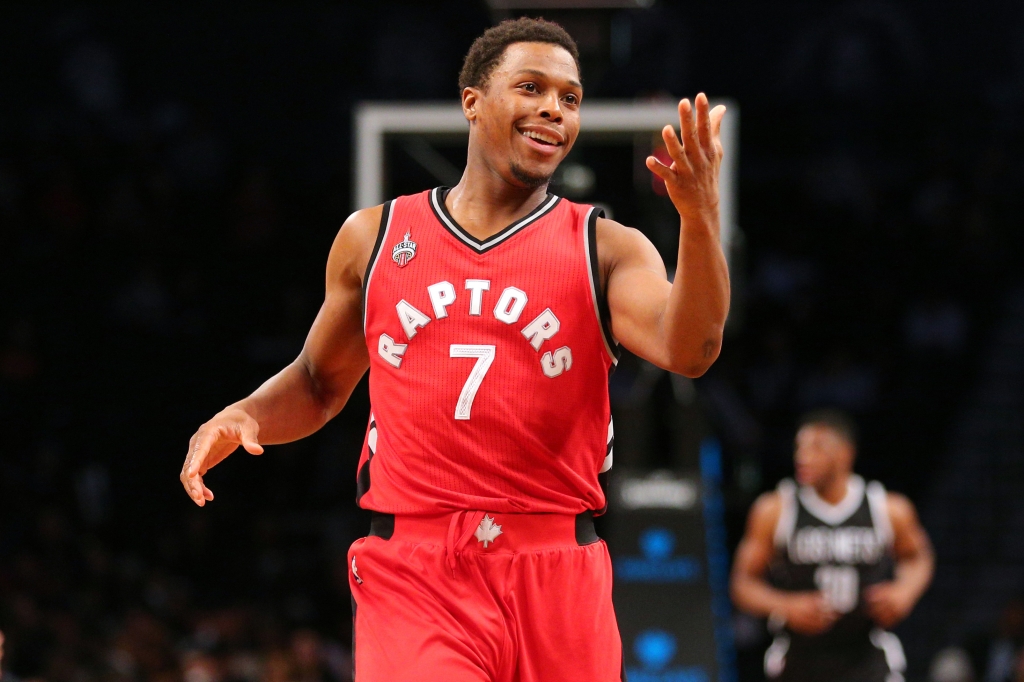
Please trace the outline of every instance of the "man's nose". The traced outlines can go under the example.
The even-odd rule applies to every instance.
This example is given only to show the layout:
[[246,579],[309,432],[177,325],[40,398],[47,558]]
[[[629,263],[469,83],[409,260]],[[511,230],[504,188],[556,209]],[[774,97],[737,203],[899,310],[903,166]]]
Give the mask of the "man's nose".
[[556,93],[543,98],[539,113],[542,118],[557,123],[562,123],[562,113],[559,100]]

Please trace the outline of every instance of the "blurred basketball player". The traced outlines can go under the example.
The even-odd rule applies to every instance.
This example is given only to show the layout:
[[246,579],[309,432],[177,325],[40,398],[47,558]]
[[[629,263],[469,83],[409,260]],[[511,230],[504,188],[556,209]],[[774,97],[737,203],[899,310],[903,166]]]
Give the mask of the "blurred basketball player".
[[576,45],[564,30],[552,23],[522,18],[491,28],[473,43],[460,74],[462,105],[469,129],[468,163],[460,182],[355,212],[342,226],[327,261],[326,299],[298,358],[247,398],[219,412],[193,436],[180,480],[198,506],[214,499],[202,476],[239,446],[257,455],[265,444],[289,442],[313,433],[339,412],[369,366],[372,410],[358,472],[358,504],[374,512],[370,534],[349,549],[350,582],[354,604],[355,666],[357,682],[619,681],[622,647],[611,602],[611,567],[606,547],[595,534],[592,516],[606,507],[599,475],[611,467],[611,428],[607,382],[617,342],[658,366],[690,376],[702,375],[719,353],[729,298],[727,265],[719,243],[718,176],[722,152],[718,136],[724,108],[710,109],[705,95],[680,102],[681,139],[669,125],[662,131],[672,165],[647,159],[681,215],[681,235],[675,281],[670,284],[658,253],[642,233],[601,217],[601,211],[548,194],[549,179],[579,134],[583,96]]
[[787,479],[757,500],[749,516],[747,530],[737,550],[731,586],[735,606],[758,616],[767,616],[775,637],[765,656],[765,672],[769,679],[790,682],[901,682],[906,662],[898,638],[886,630],[906,618],[930,582],[935,564],[930,544],[912,503],[902,495],[887,492],[879,482],[866,482],[852,472],[856,447],[855,428],[850,418],[839,411],[823,410],[806,415],[796,435],[795,454],[796,483]]

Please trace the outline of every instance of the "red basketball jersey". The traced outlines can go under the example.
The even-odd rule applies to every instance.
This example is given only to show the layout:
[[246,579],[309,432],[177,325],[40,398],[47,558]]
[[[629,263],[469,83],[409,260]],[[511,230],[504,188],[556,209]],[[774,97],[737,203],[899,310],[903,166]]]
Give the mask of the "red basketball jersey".
[[611,465],[611,425],[607,379],[615,359],[605,302],[599,286],[595,231],[598,210],[549,195],[536,210],[485,241],[474,238],[457,224],[444,205],[444,187],[385,203],[378,238],[364,277],[364,331],[370,357],[371,415],[359,466],[358,503],[363,507],[386,513],[423,514],[465,509],[499,512],[542,512],[577,513],[605,508],[604,493],[597,477]]

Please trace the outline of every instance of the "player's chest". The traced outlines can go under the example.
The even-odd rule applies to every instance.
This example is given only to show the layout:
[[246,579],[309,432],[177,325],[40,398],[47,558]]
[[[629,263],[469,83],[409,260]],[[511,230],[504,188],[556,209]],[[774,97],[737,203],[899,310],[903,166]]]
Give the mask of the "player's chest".
[[886,547],[874,527],[868,524],[846,524],[835,526],[810,522],[796,527],[789,541],[787,550],[788,558],[793,564],[802,565],[834,564],[869,565],[877,563],[884,554]]
[[560,376],[573,366],[573,351],[579,351],[593,306],[587,273],[578,255],[555,244],[549,250],[510,248],[482,257],[438,244],[437,252],[428,256],[422,249],[402,267],[394,258],[375,274],[366,298],[366,330],[369,349],[392,368],[401,369],[404,360],[435,355],[486,354],[496,353],[535,365],[550,379]]

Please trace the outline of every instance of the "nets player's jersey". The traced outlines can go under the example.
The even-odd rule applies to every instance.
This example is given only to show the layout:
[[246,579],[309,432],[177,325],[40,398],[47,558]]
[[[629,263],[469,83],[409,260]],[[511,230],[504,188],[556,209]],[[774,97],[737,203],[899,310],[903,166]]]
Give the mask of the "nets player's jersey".
[[819,635],[809,636],[787,632],[784,640],[790,660],[796,654],[813,651],[814,656],[856,657],[879,636],[871,634],[877,628],[865,610],[862,595],[866,586],[892,579],[894,570],[893,537],[884,487],[878,482],[866,483],[860,476],[850,476],[846,497],[835,506],[825,502],[809,487],[797,487],[792,480],[783,480],[778,489],[782,502],[782,512],[775,533],[776,557],[770,567],[770,579],[776,587],[789,591],[820,591],[840,616],[831,629]]
[[607,377],[615,360],[606,307],[599,285],[595,233],[598,210],[548,195],[536,210],[485,241],[477,240],[457,224],[444,205],[445,188],[429,191],[385,203],[378,239],[364,278],[364,331],[370,357],[371,416],[359,467],[358,502],[363,507],[386,513],[421,514],[467,509],[509,513],[602,511],[606,503],[598,475],[611,466],[611,427]]

